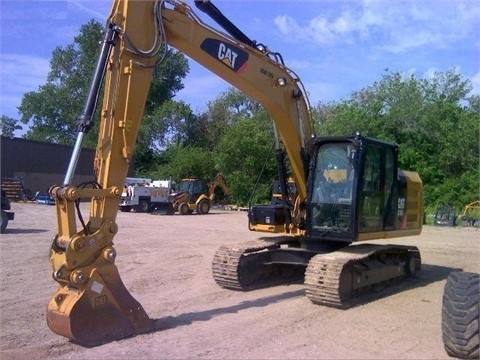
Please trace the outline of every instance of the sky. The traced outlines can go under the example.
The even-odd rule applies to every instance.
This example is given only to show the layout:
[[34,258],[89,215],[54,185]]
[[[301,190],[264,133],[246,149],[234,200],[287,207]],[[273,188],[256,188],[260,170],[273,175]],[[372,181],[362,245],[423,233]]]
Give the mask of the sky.
[[[297,74],[304,84],[312,105],[347,99],[352,93],[373,84],[387,71],[423,77],[453,69],[472,82],[472,93],[480,96],[480,1],[472,0],[215,0],[214,4],[238,27],[250,38],[268,46],[270,50],[281,53],[285,64]],[[44,0],[40,1],[20,0],[0,0],[0,114],[19,119],[18,107],[25,93],[38,90],[46,81],[52,52],[55,48],[72,44],[82,25],[93,18],[103,24],[109,14],[112,1],[96,0]],[[232,86],[189,59],[190,73],[184,80],[184,89],[177,94],[176,99],[185,101],[198,114],[206,109],[207,104]],[[193,0],[186,1],[206,23],[213,24],[208,17],[194,6]],[[24,130],[15,132],[16,137],[27,128],[23,124]]]

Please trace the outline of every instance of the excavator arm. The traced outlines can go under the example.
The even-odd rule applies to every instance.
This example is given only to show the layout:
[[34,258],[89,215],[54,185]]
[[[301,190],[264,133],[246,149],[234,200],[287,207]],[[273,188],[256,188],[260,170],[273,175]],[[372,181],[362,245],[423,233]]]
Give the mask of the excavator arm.
[[[140,1],[114,0],[105,31],[91,84],[83,110],[78,120],[79,126],[77,139],[63,185],[50,188],[51,197],[55,198],[58,228],[51,247],[51,260],[54,280],[59,283],[59,288],[48,304],[47,323],[52,331],[84,345],[95,345],[152,330],[153,323],[141,306],[130,294],[123,284],[115,264],[116,251],[113,245],[113,239],[118,229],[116,218],[123,185],[132,156],[155,64],[161,61],[166,45],[173,46],[262,104],[271,115],[278,131],[284,142],[297,182],[299,197],[306,198],[305,152],[311,133],[309,106],[300,79],[264,47],[255,48],[208,26],[199,19],[188,5],[176,0]],[[95,181],[77,186],[71,184],[84,136],[93,125],[93,119],[102,83],[105,87],[101,113],[100,128],[94,165]],[[82,199],[90,199],[90,213],[88,221],[84,222],[80,212]]]
[[[106,28],[94,74],[83,111],[79,118],[79,131],[75,147],[63,185],[51,187],[50,193],[55,200],[58,223],[58,231],[51,248],[51,259],[54,280],[61,285],[48,305],[47,322],[52,331],[85,345],[94,345],[152,329],[152,323],[140,304],[131,296],[122,283],[115,264],[116,251],[113,246],[113,238],[117,231],[116,218],[122,189],[132,155],[155,63],[163,46],[157,28],[156,17],[161,8],[155,2],[115,1]],[[71,183],[82,139],[91,126],[96,103],[104,80],[105,90],[98,142],[94,165],[96,182],[75,187]],[[75,210],[80,209],[80,199],[90,198],[90,218],[85,224],[80,216],[81,224],[77,227]]]
[[221,188],[225,196],[230,196],[231,194],[230,190],[227,185],[224,177],[222,173],[218,173],[215,177],[208,185],[208,196],[209,198],[212,203],[215,197],[215,190],[218,186],[219,187]]

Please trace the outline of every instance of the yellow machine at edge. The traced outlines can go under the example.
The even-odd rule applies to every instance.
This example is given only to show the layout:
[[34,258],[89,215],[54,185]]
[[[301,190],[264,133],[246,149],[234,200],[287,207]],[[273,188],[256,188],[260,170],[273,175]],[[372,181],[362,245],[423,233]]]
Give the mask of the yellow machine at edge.
[[[246,290],[285,280],[285,275],[293,268],[305,274],[306,294],[312,302],[329,306],[344,307],[351,298],[377,284],[386,284],[420,271],[420,254],[416,247],[365,243],[353,244],[360,241],[420,234],[422,224],[422,183],[417,173],[398,170],[398,146],[355,134],[341,137],[317,137],[313,134],[308,100],[300,78],[284,65],[281,55],[250,39],[236,27],[209,1],[195,1],[195,5],[214,19],[226,32],[220,31],[204,24],[187,4],[176,0],[152,1],[115,0],[106,26],[90,88],[79,121],[79,131],[63,185],[51,187],[50,192],[56,203],[58,230],[51,247],[52,278],[61,285],[48,304],[47,323],[52,331],[84,345],[96,345],[152,330],[154,324],[140,304],[134,299],[123,284],[115,264],[116,254],[113,239],[118,230],[116,219],[123,185],[132,156],[154,68],[168,45],[177,49],[260,103],[269,113],[274,123],[275,157],[278,166],[282,201],[276,204],[253,206],[248,213],[250,230],[279,234],[271,239],[221,247],[213,256],[212,273],[216,283],[228,289]],[[95,180],[88,186],[75,186],[71,183],[84,135],[92,126],[98,96],[103,85],[105,89],[101,114],[98,143],[94,162]],[[77,227],[76,204],[84,198],[90,199],[90,216]],[[297,195],[293,202],[288,197],[287,184],[289,175],[295,179]],[[292,174],[287,174],[287,156]]]

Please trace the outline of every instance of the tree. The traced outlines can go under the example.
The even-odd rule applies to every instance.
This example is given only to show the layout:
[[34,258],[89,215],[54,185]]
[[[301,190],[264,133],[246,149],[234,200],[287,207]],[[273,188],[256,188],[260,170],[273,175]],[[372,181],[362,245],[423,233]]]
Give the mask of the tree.
[[186,118],[183,126],[179,126],[178,129],[181,133],[181,138],[185,145],[202,147],[207,149],[214,150],[228,127],[233,124],[239,119],[252,116],[256,111],[262,109],[259,103],[250,99],[243,93],[231,87],[228,91],[222,93],[207,104],[207,111],[202,114],[192,117]]
[[[63,48],[58,46],[53,52],[46,84],[40,86],[39,91],[26,93],[19,108],[22,115],[21,122],[26,123],[30,122],[33,124],[26,134],[27,138],[31,139],[71,145],[75,141],[77,130],[76,118],[81,112],[95,64],[98,43],[101,39],[102,25],[92,20],[80,28],[80,34],[74,38],[74,43]],[[182,80],[188,72],[188,62],[182,54],[168,47],[164,60],[155,69],[145,107],[146,122],[142,123],[138,138],[139,147],[136,151],[137,165],[144,166],[144,161],[148,161],[156,151],[159,139],[168,135],[165,131],[169,128],[163,124],[152,124],[155,120],[154,113],[159,106],[173,97],[177,92],[183,88]],[[98,135],[98,121],[85,139],[84,145],[88,147],[95,147]],[[94,118],[99,119],[100,105]]]
[[273,133],[272,120],[264,109],[260,107],[254,107],[254,112],[240,112],[238,117],[231,125],[227,127],[215,150],[215,159],[217,167],[225,176],[226,180],[233,195],[233,200],[236,204],[243,205],[248,204],[251,198],[253,204],[269,202],[273,180],[277,177],[277,170],[272,151],[274,139]]
[[172,178],[178,181],[184,178],[198,178],[206,180],[212,179],[217,172],[213,158],[212,153],[208,150],[196,147],[177,145],[172,145],[160,156],[161,160],[160,159],[161,164],[157,166],[156,170],[148,173],[148,176],[158,179],[165,179]]
[[434,207],[445,202],[458,206],[475,200],[478,196],[479,169],[478,165],[479,153],[478,141],[480,121],[477,98],[468,96],[472,88],[469,81],[462,78],[460,74],[453,69],[443,73],[436,73],[431,76],[420,79],[412,75],[406,76],[400,73],[387,73],[382,76],[381,80],[353,94],[350,99],[327,105],[319,104],[315,112],[318,132],[322,135],[349,134],[359,131],[366,135],[397,143],[400,148],[400,166],[405,169],[415,170],[419,173],[424,184],[426,207]]
[[[38,91],[29,92],[24,95],[19,110],[22,115],[21,121],[26,124],[30,122],[33,124],[24,136],[29,139],[69,145],[73,144],[77,132],[76,117],[80,114],[93,69],[99,42],[101,38],[102,25],[92,19],[89,23],[81,26],[80,34],[74,38],[74,43],[63,48],[57,47],[52,53],[50,64],[51,69],[48,75],[46,84],[40,86]],[[96,142],[97,128],[86,137],[85,145],[93,147]]]
[[[233,201],[237,204],[244,205],[248,203],[257,180],[262,171],[267,155],[271,153],[273,141],[273,131],[271,119],[259,103],[249,98],[238,90],[231,88],[208,103],[208,110],[202,114],[183,118],[181,122],[177,122],[177,144],[167,150],[169,164],[158,167],[162,174],[173,174],[178,169],[184,169],[188,168],[194,171],[193,176],[199,177],[210,172],[206,179],[212,177],[219,171],[223,173],[233,195]],[[256,193],[254,202],[269,200],[272,182],[276,174],[276,168],[274,160],[270,157]],[[183,170],[182,177],[189,175]],[[197,167],[208,164],[208,168]],[[185,167],[187,161],[192,165]],[[178,157],[184,160],[173,160]],[[169,168],[169,173],[163,171]],[[170,152],[176,155],[173,158]]]
[[263,129],[259,128],[255,118],[250,118],[237,123],[230,127],[221,141],[216,152],[216,160],[217,166],[224,174],[227,182],[233,194],[233,199],[236,204],[245,205],[252,199],[252,204],[269,202],[272,183],[275,178],[277,173],[273,156],[271,151],[273,143],[272,130]]
[[136,166],[136,172],[143,173],[153,170],[159,162],[162,151],[169,147],[182,144],[185,136],[184,134],[186,124],[194,122],[195,116],[188,105],[183,102],[177,102],[172,100],[168,100],[158,105],[148,114],[144,115],[137,139],[135,154]]
[[155,164],[150,170],[146,169],[142,175],[154,178],[171,178],[178,180],[188,177],[202,178],[208,181],[219,172],[223,173],[233,195],[233,201],[237,204],[244,205],[248,203],[258,178],[263,173],[253,200],[254,203],[269,201],[272,183],[278,174],[272,152],[273,138],[272,121],[264,109],[256,102],[237,90],[231,89],[209,103],[207,112],[199,115],[192,114],[188,108],[181,103],[167,102],[150,116],[160,120],[152,123],[165,125],[170,135],[162,145],[166,146],[166,150],[156,154],[150,164]]
[[0,118],[0,134],[7,137],[14,137],[14,132],[17,130],[22,130],[22,126],[18,125],[18,120],[15,119],[7,116],[3,114]]

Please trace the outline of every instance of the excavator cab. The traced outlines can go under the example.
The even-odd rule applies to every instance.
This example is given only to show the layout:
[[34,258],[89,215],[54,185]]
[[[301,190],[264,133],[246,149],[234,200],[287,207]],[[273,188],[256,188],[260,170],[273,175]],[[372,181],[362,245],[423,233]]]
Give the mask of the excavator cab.
[[386,232],[402,228],[406,214],[407,182],[402,171],[399,175],[398,164],[398,146],[359,135],[349,137],[340,137],[322,138],[315,141],[314,146],[314,157],[311,162],[311,175],[309,181],[309,198],[307,202],[307,215],[306,234],[308,238],[319,238],[337,241],[351,242],[368,237],[368,234]]
[[[417,174],[398,169],[398,146],[357,134],[350,136],[326,137],[318,138],[313,141],[307,189],[306,214],[298,226],[305,231],[305,242],[307,248],[315,248],[319,240],[350,243],[357,241],[407,235],[421,232],[422,218],[422,183]],[[252,207],[249,215],[250,229],[258,231],[279,232],[288,228],[286,212],[290,210],[288,206],[275,204]]]

